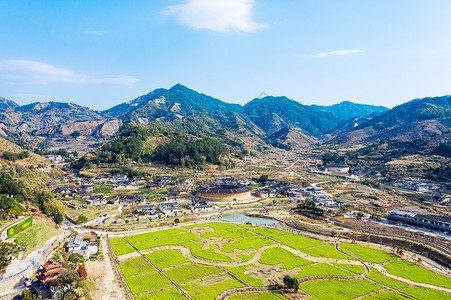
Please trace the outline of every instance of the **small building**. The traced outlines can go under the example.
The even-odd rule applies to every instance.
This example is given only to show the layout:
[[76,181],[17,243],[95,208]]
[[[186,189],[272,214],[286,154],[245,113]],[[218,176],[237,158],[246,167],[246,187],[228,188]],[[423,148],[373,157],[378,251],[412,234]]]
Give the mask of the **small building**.
[[97,243],[90,243],[89,240],[84,240],[81,236],[77,235],[72,237],[71,238],[66,246],[68,254],[76,253],[77,254],[84,256],[85,258],[89,258],[89,256],[98,252],[98,247]]
[[156,206],[152,204],[141,205],[141,212],[144,216],[146,214],[155,215],[156,213]]
[[107,201],[106,197],[102,194],[97,194],[99,195],[93,195],[88,199],[85,202],[90,205],[102,205],[107,203]]
[[113,187],[113,190],[130,189],[134,189],[138,187],[135,185],[130,181],[117,181],[117,182],[113,184],[112,189]]
[[193,212],[212,211],[218,209],[218,207],[213,205],[211,201],[212,200],[204,199],[192,199],[192,204],[189,205],[189,207]]
[[447,216],[433,215],[429,215],[419,214],[411,212],[396,210],[392,210],[387,218],[390,222],[399,222],[416,226],[423,227],[440,231],[444,231],[451,232],[451,217]]
[[122,205],[126,206],[133,205],[141,205],[146,203],[146,196],[140,195],[117,195],[115,198],[115,205]]
[[325,172],[336,173],[348,173],[350,167],[346,164],[328,164],[324,165],[324,170]]
[[144,183],[142,184],[146,183],[146,178],[143,176],[133,176],[132,179],[133,182],[138,183]]
[[174,214],[180,213],[181,211],[180,207],[178,202],[164,202],[159,204],[159,209],[162,213],[171,215]]
[[36,277],[42,284],[46,284],[56,280],[60,274],[64,269],[59,263],[48,260],[47,262],[40,266],[42,267],[38,269],[38,274]]

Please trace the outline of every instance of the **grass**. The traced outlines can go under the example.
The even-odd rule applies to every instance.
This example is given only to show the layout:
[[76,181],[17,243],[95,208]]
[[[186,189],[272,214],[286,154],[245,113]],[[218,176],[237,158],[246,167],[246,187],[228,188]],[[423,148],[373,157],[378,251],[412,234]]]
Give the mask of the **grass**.
[[204,278],[210,276],[217,274],[224,272],[223,271],[213,266],[208,265],[204,265],[194,263],[190,264],[184,265],[163,271],[175,282],[181,284],[198,279]]
[[186,298],[180,291],[175,288],[171,288],[163,290],[152,293],[140,295],[136,296],[135,300],[152,300],[171,299],[176,299],[174,300],[181,299],[186,299]]
[[189,292],[189,293],[194,299],[201,300],[213,300],[224,291],[234,288],[241,288],[245,286],[242,283],[233,278],[226,275],[225,275],[211,279],[182,286],[182,288]]
[[44,246],[48,239],[49,239],[60,234],[61,231],[45,223],[41,222],[35,224],[14,236],[15,241],[19,244],[25,247],[25,255],[32,251],[40,249]]
[[203,245],[200,244],[195,242],[190,242],[182,245],[185,246],[191,249],[195,256],[209,260],[214,261],[234,262],[232,258],[226,255],[212,251],[212,250],[217,249],[217,245],[210,245],[210,248],[207,250],[202,249]]
[[316,246],[322,245],[326,244],[324,242],[299,235],[293,234],[289,234],[291,235],[286,235],[272,238],[279,242],[295,249],[299,250]]
[[401,292],[418,299],[426,299],[443,300],[447,300],[451,298],[451,294],[448,293],[443,291],[436,290],[420,287],[409,287],[411,288],[406,288],[401,290]]
[[135,258],[129,259],[125,261],[120,264],[120,268],[122,273],[125,277],[133,275],[136,275],[148,272],[155,271],[157,270],[151,265],[147,262],[140,256]]
[[139,250],[151,248],[159,246],[170,245],[179,245],[190,242],[194,240],[199,240],[199,238],[197,238],[195,234],[191,233],[185,233],[187,234],[182,234],[172,237],[154,240],[151,240],[133,243],[134,246]]
[[215,231],[228,230],[236,229],[238,228],[237,226],[230,223],[222,222],[210,222],[206,223],[196,224],[185,226],[185,228],[190,229],[197,227],[209,227],[215,230]]
[[126,280],[129,286],[132,293],[134,294],[138,294],[162,288],[171,286],[171,283],[164,277],[155,271],[154,273],[150,273],[131,277],[126,277]]
[[111,245],[124,244],[128,243],[122,238],[114,238],[109,240]]
[[366,280],[319,280],[304,283],[300,285],[300,289],[313,297],[312,299],[323,299],[330,300],[328,299],[340,300],[351,299],[362,296],[381,289],[379,285],[373,283]]
[[354,274],[347,271],[341,269],[333,265],[326,263],[319,263],[321,264],[317,264],[309,266],[303,267],[299,273],[293,277],[297,278],[301,278],[313,276],[354,276]]
[[365,271],[365,267],[361,265],[342,264],[339,263],[332,263],[338,267],[342,268],[359,275],[364,273]]
[[383,275],[373,268],[371,268],[371,273],[366,277],[374,281],[394,289],[398,289],[407,287],[409,284],[399,281],[389,278]]
[[228,298],[230,300],[268,300],[287,299],[280,294],[272,292],[263,292],[261,293],[257,293],[239,294],[233,295]]
[[325,246],[321,246],[310,248],[304,249],[301,251],[312,256],[317,257],[323,257],[341,259],[353,260],[355,259],[351,257],[342,253],[335,249],[336,248],[332,245],[323,245]]
[[212,232],[205,232],[201,234],[201,237],[208,238],[213,237],[234,238],[240,238],[247,237],[255,235],[255,234],[241,228],[235,227],[236,228],[232,228],[223,230],[216,230]]
[[225,268],[239,278],[247,283],[251,286],[256,287],[263,287],[263,281],[248,274],[243,273],[247,271],[247,267],[253,265],[249,265],[247,266],[229,267],[225,267]]
[[119,256],[130,253],[135,251],[135,249],[131,246],[128,244],[115,244],[117,245],[112,245],[112,247],[113,251],[116,256]]
[[253,225],[243,224],[237,224],[235,225],[246,229],[252,229],[257,227]]
[[285,235],[289,234],[289,232],[275,229],[263,227],[258,227],[251,229],[252,232],[260,234],[267,237],[274,237],[278,236]]
[[442,287],[451,288],[451,278],[446,277],[433,272],[422,268],[416,265],[403,260],[401,261],[396,261],[385,265],[386,269],[390,274],[408,279],[417,282],[425,283]]
[[254,252],[249,255],[235,255],[238,257],[243,261],[241,262],[246,262],[253,258],[255,256],[256,252]]
[[171,250],[163,250],[154,252],[146,255],[147,258],[151,261],[158,267],[161,269],[163,269],[177,265],[189,262],[191,261],[189,260],[182,255],[178,250],[174,250],[170,249]]
[[312,263],[312,262],[304,259],[282,248],[278,247],[269,248],[264,251],[261,256],[259,260],[260,263],[268,265],[276,265],[282,263],[284,264],[281,268],[288,270],[298,267],[307,265]]
[[242,250],[253,249],[257,250],[261,248],[262,247],[274,244],[276,244],[272,241],[259,236],[251,236],[253,237],[234,239],[234,243],[229,243],[224,245],[224,247],[220,249],[225,252],[233,252],[233,250],[237,249]]
[[150,240],[152,240],[164,238],[173,237],[182,233],[186,233],[186,230],[178,228],[174,228],[176,229],[170,229],[151,232],[135,235],[126,237],[127,240],[132,243]]
[[356,244],[346,243],[340,243],[341,250],[366,262],[381,263],[387,262],[393,260],[398,259],[398,257],[394,255],[381,250]]
[[364,298],[362,299],[373,300],[392,300],[405,299],[409,299],[393,291],[383,291],[378,293],[377,293]]

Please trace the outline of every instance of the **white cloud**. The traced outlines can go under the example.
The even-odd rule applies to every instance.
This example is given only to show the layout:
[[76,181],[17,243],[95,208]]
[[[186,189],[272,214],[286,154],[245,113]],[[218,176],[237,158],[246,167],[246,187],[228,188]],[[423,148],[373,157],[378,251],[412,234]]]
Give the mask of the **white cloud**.
[[9,82],[23,82],[35,84],[60,83],[79,83],[112,84],[131,85],[139,81],[139,79],[133,76],[121,75],[109,78],[99,78],[84,74],[79,73],[69,70],[64,69],[45,63],[36,61],[24,60],[0,60],[0,78],[2,78]]
[[265,24],[256,23],[252,17],[252,11],[255,4],[255,0],[186,0],[184,4],[170,6],[162,13],[169,15],[173,15],[177,17],[181,23],[191,28],[198,30],[209,30],[223,33],[240,32],[253,32],[258,29],[265,28]]
[[100,36],[105,35],[109,33],[108,31],[100,30],[91,29],[87,29],[86,31],[85,29],[85,33],[91,35]]
[[315,54],[315,56],[319,57],[332,56],[339,56],[344,55],[360,53],[365,52],[367,51],[365,50],[353,49],[355,50],[338,50],[327,52],[323,52]]

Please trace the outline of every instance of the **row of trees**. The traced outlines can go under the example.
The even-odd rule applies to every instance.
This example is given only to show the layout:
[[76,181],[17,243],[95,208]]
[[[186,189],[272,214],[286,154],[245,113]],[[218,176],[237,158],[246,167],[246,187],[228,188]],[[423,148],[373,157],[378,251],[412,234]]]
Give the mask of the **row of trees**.
[[22,159],[29,157],[29,152],[27,151],[23,151],[19,153],[16,153],[5,151],[1,154],[1,158],[5,159],[9,161],[14,161]]

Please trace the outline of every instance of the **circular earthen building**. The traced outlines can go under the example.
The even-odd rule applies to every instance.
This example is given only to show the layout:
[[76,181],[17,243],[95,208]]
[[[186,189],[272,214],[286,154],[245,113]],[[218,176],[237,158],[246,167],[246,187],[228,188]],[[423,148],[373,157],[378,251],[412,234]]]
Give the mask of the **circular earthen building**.
[[211,183],[200,185],[197,189],[197,196],[202,199],[207,199],[213,202],[233,202],[248,201],[252,199],[251,192],[252,188],[242,184],[237,183],[223,182],[211,182]]

